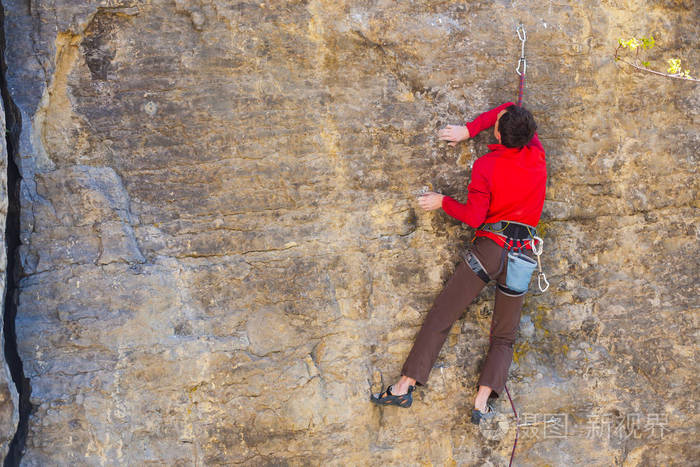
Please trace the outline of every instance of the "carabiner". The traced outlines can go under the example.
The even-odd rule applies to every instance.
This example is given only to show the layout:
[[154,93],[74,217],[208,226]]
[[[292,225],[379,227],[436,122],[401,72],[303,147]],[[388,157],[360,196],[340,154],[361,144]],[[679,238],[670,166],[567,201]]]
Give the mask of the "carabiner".
[[537,236],[533,236],[532,239],[531,243],[533,252],[536,256],[540,256],[542,254],[543,250],[543,239]]
[[[516,29],[518,37],[521,41],[521,56],[518,65],[516,69],[516,73],[521,76],[526,73],[525,45],[526,39],[526,31],[522,22]],[[523,70],[521,74],[520,70],[521,65],[523,66]]]

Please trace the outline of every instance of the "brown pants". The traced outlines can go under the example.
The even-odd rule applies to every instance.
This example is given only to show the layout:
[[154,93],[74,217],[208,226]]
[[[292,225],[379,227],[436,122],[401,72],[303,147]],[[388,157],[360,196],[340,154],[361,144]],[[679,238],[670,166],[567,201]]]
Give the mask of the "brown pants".
[[[464,261],[460,261],[453,275],[435,302],[415,340],[414,345],[403,366],[401,373],[416,380],[419,385],[425,384],[451,327],[486,284]],[[512,359],[514,342],[519,323],[524,294],[519,296],[510,296],[497,288],[490,332],[490,344],[478,384],[492,388],[492,396],[498,397],[504,387]],[[507,269],[507,261],[503,261],[503,248],[498,246],[494,241],[484,237],[477,237],[471,250],[481,262],[488,275],[500,284],[505,284]]]

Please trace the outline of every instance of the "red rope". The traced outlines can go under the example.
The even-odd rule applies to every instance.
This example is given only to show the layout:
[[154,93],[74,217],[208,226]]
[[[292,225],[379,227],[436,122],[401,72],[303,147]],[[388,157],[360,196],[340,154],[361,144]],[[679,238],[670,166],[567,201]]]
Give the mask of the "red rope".
[[525,75],[525,71],[523,70],[524,71],[520,74],[519,93],[518,100],[517,104],[519,107],[522,106],[522,102],[524,91]]
[[513,462],[514,454],[516,449],[518,438],[520,425],[519,421],[519,417],[515,408],[515,406],[508,390],[507,385],[504,385],[507,394],[514,414],[516,421],[516,433],[513,447],[510,458],[509,467],[511,467]]
[[[513,461],[519,435],[519,427],[520,429],[519,417],[514,404],[506,384],[504,387],[511,405],[516,422],[516,431],[514,443],[511,454],[509,463],[509,467],[511,467]],[[526,69],[524,65],[523,70],[520,74],[519,87],[518,99],[517,106],[522,106],[523,95],[524,93],[525,75]]]
[[[516,433],[514,443],[511,454],[509,465],[511,467],[513,460],[517,444],[520,424],[519,423],[519,418],[515,406],[508,390],[507,386],[504,383],[504,387],[508,396],[515,418],[516,422]],[[517,106],[522,106],[522,101],[524,92],[525,72],[525,68],[521,74],[520,72],[519,92]]]

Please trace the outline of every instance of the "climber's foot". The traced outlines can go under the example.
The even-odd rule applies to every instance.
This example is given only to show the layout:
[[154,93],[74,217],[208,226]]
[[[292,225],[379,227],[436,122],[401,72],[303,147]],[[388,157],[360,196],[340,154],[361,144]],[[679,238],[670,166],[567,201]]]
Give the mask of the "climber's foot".
[[404,394],[395,394],[391,391],[393,386],[389,386],[386,390],[378,394],[373,394],[370,401],[378,405],[395,405],[400,407],[409,408],[412,404],[412,393],[415,387],[411,385]]
[[409,388],[414,388],[410,389],[411,391],[416,387],[415,386],[408,383],[404,383],[400,382],[394,384],[390,386],[391,389],[391,393],[396,396],[406,395],[409,392]]
[[494,408],[489,404],[486,405],[486,410],[484,411],[475,408],[472,410],[471,421],[474,425],[479,425],[481,420],[485,420],[492,419],[496,414]]

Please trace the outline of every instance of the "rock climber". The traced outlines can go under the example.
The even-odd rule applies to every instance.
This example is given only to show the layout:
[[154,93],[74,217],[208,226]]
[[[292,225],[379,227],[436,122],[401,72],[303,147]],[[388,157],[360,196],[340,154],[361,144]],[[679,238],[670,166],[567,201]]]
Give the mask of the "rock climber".
[[438,137],[453,146],[493,126],[497,144],[488,145],[490,152],[477,159],[473,165],[466,204],[462,204],[448,196],[433,192],[424,193],[419,199],[419,206],[427,212],[441,208],[449,215],[477,229],[471,246],[436,300],[417,335],[413,346],[402,368],[400,379],[380,393],[371,395],[371,401],[379,405],[395,405],[406,408],[412,405],[412,393],[417,385],[425,384],[452,325],[489,281],[496,281],[495,301],[490,330],[490,343],[478,383],[471,420],[475,424],[494,416],[494,408],[490,401],[498,397],[504,389],[525,294],[508,288],[506,282],[509,267],[505,252],[513,248],[521,248],[528,256],[532,255],[532,239],[541,214],[545,197],[546,176],[545,153],[536,133],[536,124],[530,111],[509,102],[484,113],[465,125],[448,125],[438,132]]

